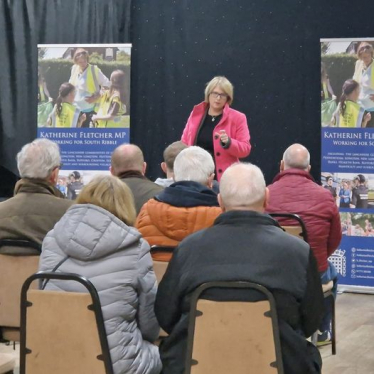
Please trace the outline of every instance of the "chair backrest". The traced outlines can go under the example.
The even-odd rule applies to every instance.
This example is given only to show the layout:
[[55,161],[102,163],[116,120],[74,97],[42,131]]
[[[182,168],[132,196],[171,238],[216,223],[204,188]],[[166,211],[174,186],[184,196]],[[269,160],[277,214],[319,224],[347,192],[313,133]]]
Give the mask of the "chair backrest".
[[[270,216],[280,221],[280,224],[284,231],[285,231],[291,235],[298,237],[302,239],[306,242],[308,242],[308,237],[306,228],[305,224],[300,216],[296,214],[290,213],[269,213]],[[287,223],[286,225],[282,224],[282,221]]]
[[[155,245],[151,247],[151,253],[153,260],[153,264],[154,270],[158,283],[160,283],[165,273],[170,259],[172,255],[172,253],[175,248],[176,247],[164,246],[157,246]],[[166,259],[162,261],[156,259],[161,258]]]
[[[35,273],[38,269],[40,249],[40,246],[36,243],[23,240],[6,240],[0,240],[0,325],[2,328],[4,338],[8,339],[6,332],[6,328],[20,328],[20,299],[21,289],[24,282],[30,275]],[[11,339],[19,340],[19,334],[17,334]],[[11,253],[14,248],[14,254]],[[36,283],[33,287],[37,287]]]
[[[89,280],[76,274],[56,273],[48,273],[40,272],[29,277],[22,287],[21,302],[21,347],[20,374],[26,374],[48,373],[61,374],[72,373],[113,374],[113,370],[99,297],[95,288]],[[29,290],[30,283],[37,279],[57,279],[61,281],[73,281],[78,282],[84,286],[88,292],[69,292],[57,291]]]
[[[273,295],[264,287],[250,282],[209,282],[199,287],[192,293],[188,337],[188,343],[185,374],[204,374],[208,373],[223,374],[231,373],[240,374],[283,374],[283,367],[277,317]],[[257,290],[264,295],[264,300],[254,302],[248,301],[216,301],[200,299],[201,293],[212,288],[220,288]]]

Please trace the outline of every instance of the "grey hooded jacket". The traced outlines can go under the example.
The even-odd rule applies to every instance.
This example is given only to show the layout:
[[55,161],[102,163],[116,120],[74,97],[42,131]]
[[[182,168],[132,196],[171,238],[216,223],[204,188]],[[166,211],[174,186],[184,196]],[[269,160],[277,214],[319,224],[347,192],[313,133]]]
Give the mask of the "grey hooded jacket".
[[[99,293],[113,366],[115,374],[158,374],[161,370],[161,363],[157,346],[150,343],[158,339],[159,327],[154,312],[154,303],[157,290],[157,284],[149,251],[149,246],[136,229],[128,226],[106,210],[91,204],[78,204],[71,207],[44,239],[39,267],[39,271],[51,271],[64,257],[70,257],[55,271],[77,273],[88,278],[94,285]],[[45,289],[72,291],[83,291],[83,287],[75,282],[50,281]]]

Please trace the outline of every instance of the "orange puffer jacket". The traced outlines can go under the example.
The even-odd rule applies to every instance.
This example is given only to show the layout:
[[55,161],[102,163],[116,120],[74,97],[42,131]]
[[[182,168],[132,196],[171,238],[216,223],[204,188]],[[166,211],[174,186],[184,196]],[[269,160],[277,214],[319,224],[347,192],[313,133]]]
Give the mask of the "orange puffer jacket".
[[[152,199],[143,206],[136,220],[135,227],[139,230],[143,237],[150,245],[167,246],[175,247],[187,236],[199,230],[212,226],[215,220],[222,212],[221,208],[217,207],[200,206],[192,207],[177,207]],[[152,254],[153,260],[164,261],[169,261],[171,257],[171,253],[160,253]]]

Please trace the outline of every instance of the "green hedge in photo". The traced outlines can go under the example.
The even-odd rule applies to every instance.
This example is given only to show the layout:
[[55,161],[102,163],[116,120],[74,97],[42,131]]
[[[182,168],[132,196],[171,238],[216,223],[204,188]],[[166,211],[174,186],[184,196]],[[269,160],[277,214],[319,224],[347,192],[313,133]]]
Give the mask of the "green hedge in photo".
[[329,77],[330,83],[332,87],[334,92],[338,99],[340,98],[342,90],[342,86],[347,79],[352,79],[353,77],[355,65],[357,58],[355,55],[345,54],[340,54],[322,55],[322,62],[325,64],[327,73]]
[[[55,101],[58,96],[58,90],[62,83],[69,81],[71,70],[73,64],[71,60],[59,59],[47,59],[45,60],[39,60],[39,66],[46,82],[48,90],[51,96]],[[126,78],[125,90],[126,100],[125,104],[127,108],[127,113],[131,112],[130,111],[130,65],[123,62],[116,61],[104,62],[95,63],[108,78],[109,79],[112,72],[118,69],[124,71]]]

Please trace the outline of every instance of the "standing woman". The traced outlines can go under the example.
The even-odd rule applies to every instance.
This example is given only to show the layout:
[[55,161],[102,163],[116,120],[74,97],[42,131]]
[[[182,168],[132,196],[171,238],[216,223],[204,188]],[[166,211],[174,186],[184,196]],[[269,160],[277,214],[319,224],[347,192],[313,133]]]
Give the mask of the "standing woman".
[[229,80],[222,76],[216,76],[207,85],[205,91],[205,100],[194,107],[189,117],[182,135],[181,141],[187,145],[197,145],[208,151],[212,156],[215,162],[217,180],[219,181],[224,171],[232,164],[249,155],[251,149],[249,132],[245,114],[230,108],[233,98],[233,87]]
[[[357,50],[357,54],[358,60],[356,63],[355,68],[353,79],[359,83],[361,89],[360,94],[358,100],[359,104],[368,112],[374,112],[374,77],[373,57],[374,53],[372,45],[366,42],[361,42]],[[367,127],[374,127],[374,113],[371,119],[367,125]]]
[[73,58],[74,65],[72,67],[69,82],[75,86],[76,92],[74,103],[82,112],[86,114],[86,119],[82,126],[83,127],[89,127],[92,115],[95,115],[95,103],[98,98],[100,98],[100,87],[110,87],[110,80],[105,76],[97,66],[89,64],[89,52],[79,47],[75,52]]

